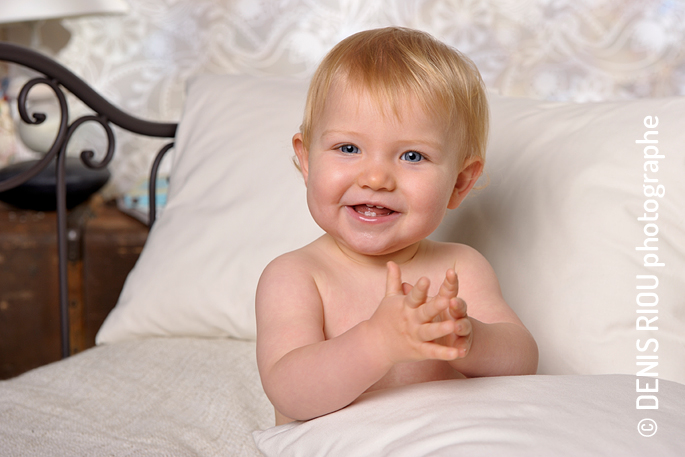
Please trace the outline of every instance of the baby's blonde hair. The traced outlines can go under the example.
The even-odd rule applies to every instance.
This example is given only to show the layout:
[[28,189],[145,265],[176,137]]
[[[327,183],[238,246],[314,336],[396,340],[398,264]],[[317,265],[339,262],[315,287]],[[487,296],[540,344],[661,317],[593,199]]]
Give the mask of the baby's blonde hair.
[[396,116],[399,112],[399,105],[413,96],[421,105],[424,111],[440,122],[444,122],[452,138],[457,142],[461,163],[470,158],[477,157],[484,161],[488,132],[488,105],[483,81],[474,63],[459,52],[422,31],[397,27],[361,31],[341,41],[326,56],[315,73],[310,84],[301,131],[305,148],[309,148],[312,136],[313,125],[323,112],[330,87],[335,83],[344,83],[351,87],[368,91],[381,107],[391,107]]

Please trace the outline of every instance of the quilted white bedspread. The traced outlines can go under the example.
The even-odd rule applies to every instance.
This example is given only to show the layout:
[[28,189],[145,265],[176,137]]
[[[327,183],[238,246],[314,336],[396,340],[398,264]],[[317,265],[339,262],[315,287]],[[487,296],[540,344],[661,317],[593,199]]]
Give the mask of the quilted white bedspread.
[[0,456],[47,456],[52,455],[75,456],[161,456],[260,456],[249,432],[273,426],[273,411],[262,390],[256,366],[254,342],[220,339],[156,338],[96,347],[64,361],[43,367],[11,380],[0,382]]

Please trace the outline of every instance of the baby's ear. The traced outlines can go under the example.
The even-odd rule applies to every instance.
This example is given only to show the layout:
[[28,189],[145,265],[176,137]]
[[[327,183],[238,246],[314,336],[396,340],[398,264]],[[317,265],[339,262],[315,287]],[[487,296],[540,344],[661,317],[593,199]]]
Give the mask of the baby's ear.
[[467,159],[458,175],[457,180],[448,204],[448,209],[454,209],[458,207],[476,183],[483,170],[483,160],[477,157],[472,157],[474,158]]
[[307,186],[308,178],[308,150],[304,147],[303,137],[301,133],[296,133],[292,139],[292,143],[294,151],[296,155],[299,168],[304,178],[305,184]]

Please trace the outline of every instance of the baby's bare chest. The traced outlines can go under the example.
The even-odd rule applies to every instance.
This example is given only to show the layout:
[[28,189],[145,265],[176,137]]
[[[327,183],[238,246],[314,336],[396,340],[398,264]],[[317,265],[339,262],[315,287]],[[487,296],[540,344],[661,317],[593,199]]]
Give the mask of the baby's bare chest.
[[[326,339],[333,338],[345,332],[359,323],[370,318],[376,310],[386,294],[386,271],[361,271],[346,272],[332,271],[321,280],[317,282],[323,306],[324,316],[324,332]],[[431,274],[427,272],[422,275],[410,271],[402,273],[402,281],[410,285],[414,285],[420,276],[426,276],[432,281],[428,293],[429,297],[437,294],[443,278],[438,274]]]
[[[324,331],[326,339],[333,338],[347,331],[364,320],[370,319],[385,295],[385,277],[374,278],[369,275],[365,277],[358,277],[353,283],[331,282],[322,297],[324,308]],[[372,390],[438,380],[460,378],[464,376],[457,372],[446,362],[429,360],[427,361],[397,364],[381,379],[368,390]],[[433,294],[437,293],[438,285],[432,285]]]
[[347,289],[333,285],[329,287],[326,296],[322,297],[324,312],[324,332],[326,339],[331,339],[345,332],[359,323],[370,318],[378,306],[384,295],[384,291],[380,290],[367,283],[357,283],[356,285]]

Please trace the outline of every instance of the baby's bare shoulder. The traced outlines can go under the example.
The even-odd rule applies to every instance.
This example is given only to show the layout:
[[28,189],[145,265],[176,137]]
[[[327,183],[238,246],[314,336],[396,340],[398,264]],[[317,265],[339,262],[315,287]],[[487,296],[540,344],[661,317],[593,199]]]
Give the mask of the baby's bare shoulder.
[[440,263],[447,263],[458,272],[464,269],[482,268],[483,264],[489,264],[483,255],[479,253],[476,249],[464,244],[449,242],[444,242],[430,241],[427,250],[430,256],[436,261]]
[[281,255],[277,257],[269,263],[262,274],[262,277],[269,277],[274,276],[279,277],[284,276],[288,278],[297,277],[301,278],[313,275],[321,266],[323,262],[316,247],[316,241],[301,248]]
[[320,306],[319,277],[325,263],[316,241],[299,249],[280,255],[269,263],[262,273],[257,288],[256,304],[258,309],[264,307],[281,306],[292,303],[297,308],[304,306]]
[[486,258],[477,250],[467,245],[454,243],[435,243],[436,250],[451,259],[458,277],[459,285],[459,296],[466,301],[469,308],[469,315],[485,322],[520,322],[515,314],[504,300],[498,279],[495,271]]

